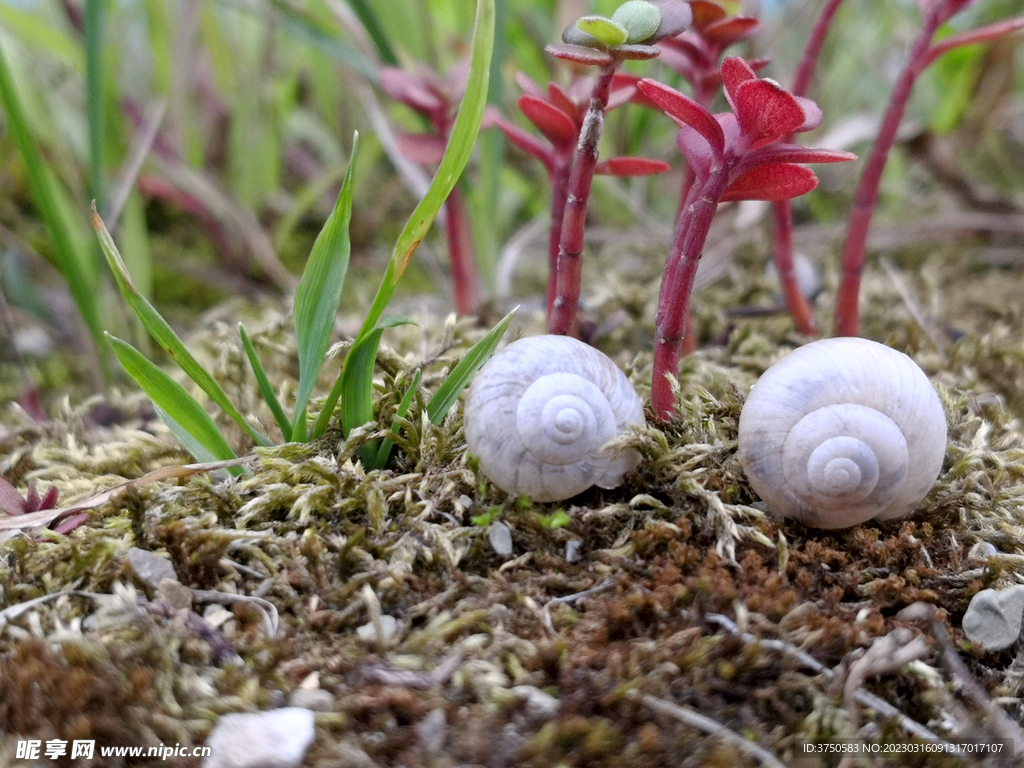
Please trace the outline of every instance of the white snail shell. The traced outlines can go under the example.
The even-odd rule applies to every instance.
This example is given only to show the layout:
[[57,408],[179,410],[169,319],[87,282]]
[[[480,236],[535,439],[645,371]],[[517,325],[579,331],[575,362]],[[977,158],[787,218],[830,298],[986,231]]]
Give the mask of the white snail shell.
[[911,513],[933,485],[941,469],[946,447],[946,421],[939,398],[923,371],[906,355],[876,342],[857,338],[823,339],[798,348],[767,370],[754,386],[743,407],[739,424],[739,458],[753,488],[774,512],[819,528],[846,528],[871,519],[887,520]]
[[513,495],[525,494],[540,502],[568,499],[594,485],[610,489],[620,484],[625,473],[637,467],[641,458],[634,450],[608,450],[605,445],[632,424],[644,425],[643,405],[631,384],[615,363],[601,352],[577,340],[565,336],[546,335],[521,339],[507,346],[480,369],[467,395],[464,416],[467,451],[478,457],[481,471],[498,487]]

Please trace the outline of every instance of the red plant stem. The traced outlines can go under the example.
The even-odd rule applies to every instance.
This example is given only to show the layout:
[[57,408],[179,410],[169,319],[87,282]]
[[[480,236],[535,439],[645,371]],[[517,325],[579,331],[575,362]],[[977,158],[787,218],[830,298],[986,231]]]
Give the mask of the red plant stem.
[[[818,332],[809,302],[800,289],[794,269],[792,204],[790,200],[773,202],[773,258],[787,306],[798,332],[805,335],[816,336]],[[795,72],[792,93],[797,96],[804,96],[809,88],[819,57],[822,46],[832,20],[843,0],[827,0],[815,23]],[[787,143],[792,141],[792,134],[782,140]]]
[[936,1],[925,18],[924,25],[910,52],[906,64],[896,80],[880,129],[859,181],[849,219],[842,255],[842,275],[836,301],[835,334],[839,336],[853,336],[857,334],[859,321],[858,310],[859,287],[865,259],[866,244],[873,212],[877,201],[881,179],[888,154],[894,143],[914,83],[926,64],[928,49],[939,26],[949,15],[944,3]]
[[549,232],[549,263],[547,293],[547,318],[551,318],[557,290],[557,266],[563,222],[569,186],[569,180],[572,164],[572,152],[563,153],[555,152],[550,173],[551,189],[551,220]]
[[686,206],[678,218],[662,283],[657,322],[651,396],[653,409],[660,419],[668,421],[675,412],[675,403],[669,376],[676,377],[683,351],[690,297],[697,268],[718,204],[729,182],[729,173],[733,160],[727,158],[718,168],[713,169],[708,179],[692,189]]
[[795,96],[805,96],[808,89],[815,70],[822,46],[832,20],[843,0],[827,0],[813,27],[800,60],[797,66],[791,91]]
[[459,314],[468,315],[476,311],[480,295],[479,280],[474,262],[469,231],[460,190],[457,185],[449,195],[444,204],[446,213],[445,224],[448,245],[454,297],[456,309]]
[[556,269],[556,294],[549,320],[549,333],[567,335],[574,331],[579,302],[585,223],[588,201],[598,156],[598,146],[603,129],[604,115],[607,106],[613,78],[621,62],[615,61],[600,68],[580,134],[575,160],[570,177],[560,238]]
[[790,200],[782,200],[773,202],[773,239],[774,261],[787,307],[794,321],[797,331],[802,334],[812,336],[817,335],[817,329],[809,303],[799,286],[794,266],[792,204]]

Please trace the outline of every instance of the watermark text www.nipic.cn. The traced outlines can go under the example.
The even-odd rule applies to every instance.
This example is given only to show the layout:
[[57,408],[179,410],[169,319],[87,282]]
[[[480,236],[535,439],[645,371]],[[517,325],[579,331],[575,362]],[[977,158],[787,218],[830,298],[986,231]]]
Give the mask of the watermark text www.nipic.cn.
[[72,741],[53,739],[51,740],[18,740],[16,751],[16,759],[35,760],[46,758],[55,760],[62,757],[91,759],[98,755],[102,757],[153,757],[165,760],[174,757],[208,757],[212,750],[208,747],[196,747],[176,745],[172,746],[138,747],[96,747],[95,740],[76,740]]

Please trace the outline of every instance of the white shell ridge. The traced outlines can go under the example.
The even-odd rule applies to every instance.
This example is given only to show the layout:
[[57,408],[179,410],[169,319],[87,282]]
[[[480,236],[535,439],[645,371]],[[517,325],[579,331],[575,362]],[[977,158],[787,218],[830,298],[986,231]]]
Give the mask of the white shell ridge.
[[939,397],[924,373],[908,356],[876,342],[857,338],[835,338],[817,341],[797,349],[769,368],[754,386],[742,410],[739,426],[739,458],[753,488],[774,512],[820,528],[844,528],[872,519],[884,520],[907,515],[924,499],[940,473],[946,445],[946,421]]
[[571,337],[552,335],[523,338],[507,346],[481,368],[467,394],[464,418],[467,450],[479,458],[481,470],[495,485],[513,495],[525,494],[540,502],[568,499],[594,485],[609,488],[619,485],[624,474],[639,465],[640,456],[633,450],[613,451],[604,447],[631,424],[645,424],[642,403],[624,373],[603,353]]

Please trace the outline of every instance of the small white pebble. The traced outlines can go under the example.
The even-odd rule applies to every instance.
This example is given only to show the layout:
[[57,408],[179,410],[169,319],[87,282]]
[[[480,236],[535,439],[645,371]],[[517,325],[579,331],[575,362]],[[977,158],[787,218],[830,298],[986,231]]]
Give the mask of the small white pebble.
[[[384,642],[387,646],[397,634],[399,630],[399,623],[397,619],[389,615],[381,615],[380,620]],[[377,630],[374,623],[371,622],[360,626],[356,630],[357,635],[360,640],[369,643],[375,643],[378,641]]]
[[513,545],[511,532],[507,525],[500,521],[493,521],[488,530],[488,538],[493,549],[499,556],[506,557],[510,556],[513,551]]
[[548,720],[556,716],[560,708],[560,700],[534,686],[526,685],[518,685],[509,689],[524,702],[526,713],[531,720]]
[[335,701],[333,694],[323,689],[317,688],[306,689],[302,688],[298,688],[291,693],[288,698],[289,706],[302,708],[317,712],[327,712],[333,709]]
[[1001,650],[1014,644],[1020,636],[1024,614],[1024,585],[1017,585],[1004,589],[986,589],[979,592],[973,597],[964,616],[962,624],[965,633],[970,641],[990,651]]
[[228,714],[221,717],[206,741],[206,745],[212,753],[203,760],[203,768],[298,768],[315,736],[314,715],[309,709],[289,707],[251,714]]
[[579,562],[583,559],[582,548],[582,542],[578,540],[569,540],[565,546],[565,558],[568,563],[574,564]]

